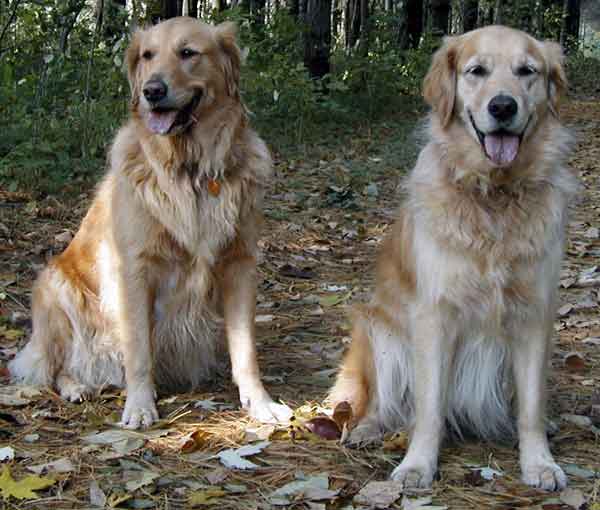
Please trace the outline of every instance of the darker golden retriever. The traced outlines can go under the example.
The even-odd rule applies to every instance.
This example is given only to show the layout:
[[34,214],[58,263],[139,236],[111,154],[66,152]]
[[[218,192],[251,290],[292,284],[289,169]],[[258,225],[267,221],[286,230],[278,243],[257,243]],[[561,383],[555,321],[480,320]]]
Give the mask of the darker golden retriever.
[[256,418],[266,421],[288,418],[289,409],[272,401],[260,381],[255,349],[254,328],[257,245],[264,187],[271,174],[271,159],[266,145],[251,128],[239,92],[240,53],[235,40],[235,24],[225,23],[214,27],[190,18],[176,18],[135,34],[126,55],[132,94],[132,116],[117,134],[110,152],[110,167],[75,238],[64,252],[50,262],[37,281],[33,293],[33,334],[28,344],[9,365],[14,379],[56,387],[63,397],[75,401],[108,385],[125,386],[128,392],[121,423],[128,428],[151,425],[158,417],[155,401],[155,387],[177,390],[190,389],[213,375],[219,336],[226,335],[234,379],[239,387],[241,403]]

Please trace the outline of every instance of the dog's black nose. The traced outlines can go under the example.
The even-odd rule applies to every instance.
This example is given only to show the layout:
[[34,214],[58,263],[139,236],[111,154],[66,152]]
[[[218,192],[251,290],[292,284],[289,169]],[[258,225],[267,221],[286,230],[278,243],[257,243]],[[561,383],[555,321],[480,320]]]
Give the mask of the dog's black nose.
[[143,88],[143,93],[145,97],[149,102],[154,103],[161,101],[167,94],[168,89],[166,83],[159,79],[154,79],[147,82],[146,83]]
[[518,110],[517,102],[511,96],[499,94],[491,99],[488,105],[488,111],[493,117],[499,121],[507,121],[514,117]]

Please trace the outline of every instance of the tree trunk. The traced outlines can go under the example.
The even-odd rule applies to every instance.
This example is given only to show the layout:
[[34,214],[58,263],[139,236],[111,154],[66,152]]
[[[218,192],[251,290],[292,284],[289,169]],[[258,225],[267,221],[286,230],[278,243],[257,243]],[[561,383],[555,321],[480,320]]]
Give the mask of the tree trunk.
[[361,0],[347,0],[346,7],[346,45],[347,49],[353,49],[355,46],[360,36],[361,24],[361,12],[360,8]]
[[198,18],[198,4],[197,0],[188,0],[188,10],[189,8],[188,14],[189,16],[194,18]]
[[299,0],[291,0],[289,3],[289,12],[291,16],[297,19],[299,18],[300,12],[300,4]]
[[180,11],[178,3],[182,0],[163,0],[163,13],[164,19],[168,19],[179,16],[181,11]]
[[502,1],[503,0],[496,0],[495,2],[494,15],[494,24],[498,25],[503,23]]
[[408,37],[407,38],[408,46],[416,49],[419,45],[423,30],[423,2],[420,0],[406,0],[405,4],[406,6],[407,32]]
[[563,27],[561,33],[561,43],[567,53],[572,53],[577,51],[579,46],[579,33],[580,27],[581,5],[580,0],[565,0],[564,7]]
[[361,55],[365,56],[368,54],[369,40],[369,11],[368,0],[360,0],[360,51]]
[[254,25],[264,25],[265,19],[265,6],[266,0],[249,0],[249,9]]
[[479,4],[478,0],[464,0],[464,3],[462,25],[463,33],[475,29],[477,26],[478,14],[478,10]]
[[432,0],[430,3],[431,25],[431,31],[434,36],[440,36],[448,34],[448,30],[450,15],[450,10],[451,4],[450,0]]
[[59,49],[60,53],[64,54],[67,49],[69,36],[74,27],[75,24],[78,17],[85,5],[85,0],[71,0],[64,5],[64,10],[61,10],[58,15],[58,20],[60,24]]
[[304,62],[309,74],[313,78],[321,78],[330,72],[331,21],[331,0],[307,0],[306,7],[305,21],[306,29],[304,33]]

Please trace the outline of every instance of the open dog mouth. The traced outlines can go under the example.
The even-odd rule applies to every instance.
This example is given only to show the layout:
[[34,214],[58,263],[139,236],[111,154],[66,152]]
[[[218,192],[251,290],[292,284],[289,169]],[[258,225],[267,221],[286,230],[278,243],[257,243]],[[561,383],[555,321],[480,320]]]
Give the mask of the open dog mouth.
[[504,129],[500,129],[486,134],[479,130],[469,110],[469,117],[472,125],[477,135],[481,145],[488,159],[498,166],[506,166],[512,163],[516,159],[523,136],[528,126],[530,118],[521,133],[517,134]]
[[192,119],[193,112],[198,105],[202,97],[202,91],[198,90],[187,104],[181,108],[170,108],[157,106],[148,111],[145,117],[145,123],[149,130],[155,134],[166,135],[172,132],[178,127],[187,127]]

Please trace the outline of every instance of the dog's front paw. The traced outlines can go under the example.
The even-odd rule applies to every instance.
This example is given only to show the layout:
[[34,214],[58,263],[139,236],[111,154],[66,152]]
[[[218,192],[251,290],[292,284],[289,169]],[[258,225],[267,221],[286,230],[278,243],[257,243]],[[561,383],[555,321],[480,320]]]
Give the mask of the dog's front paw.
[[556,463],[549,461],[540,461],[542,462],[522,466],[522,482],[528,485],[545,490],[551,491],[562,490],[567,486],[567,478],[564,472]]
[[123,428],[136,429],[141,427],[148,427],[158,420],[159,416],[156,408],[154,390],[150,387],[143,387],[128,393],[125,406],[120,424]]
[[432,484],[436,471],[435,466],[425,462],[413,462],[405,460],[393,470],[390,476],[391,480],[402,482],[407,489],[416,488],[430,488]]
[[357,448],[376,445],[381,443],[383,439],[383,432],[377,421],[366,420],[357,424],[357,426],[352,429],[346,438],[342,442],[343,445],[351,448]]
[[68,376],[62,375],[57,378],[56,385],[61,397],[66,400],[74,403],[78,403],[84,401],[92,394],[92,390],[87,386],[76,381]]
[[275,402],[269,398],[254,401],[250,401],[248,408],[248,412],[250,416],[258,421],[265,423],[284,423],[289,422],[294,412],[287,406]]

